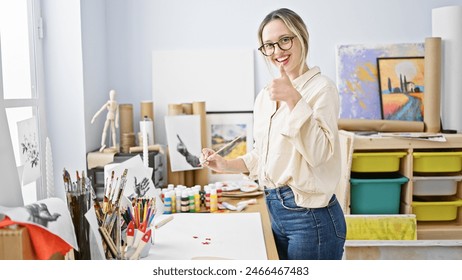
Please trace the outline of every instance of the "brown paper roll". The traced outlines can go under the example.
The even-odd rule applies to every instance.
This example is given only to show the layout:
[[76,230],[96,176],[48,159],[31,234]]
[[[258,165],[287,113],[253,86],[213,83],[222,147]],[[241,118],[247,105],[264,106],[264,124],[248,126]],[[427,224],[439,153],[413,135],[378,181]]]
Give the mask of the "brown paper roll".
[[365,131],[388,132],[424,132],[424,122],[412,121],[385,120],[379,120],[357,119],[340,119],[338,122],[338,128],[341,129],[351,131]]
[[[182,171],[173,172],[171,166],[169,151],[169,149],[167,149],[167,160],[168,176],[167,174],[168,182],[169,184],[180,185],[185,185],[185,173],[186,172]],[[182,104],[168,104],[168,115],[182,115],[183,113],[183,108]]]
[[[195,175],[194,170],[187,170],[189,171],[185,171],[185,185],[189,187],[195,185]],[[192,107],[192,103],[184,103],[182,104],[183,114],[188,115],[192,115],[193,111]]]
[[168,104],[168,115],[182,115],[183,113],[183,105],[181,104]]
[[119,111],[120,127],[119,131],[120,135],[120,146],[122,147],[126,147],[130,144],[125,141],[128,138],[124,138],[123,135],[127,133],[134,133],[133,122],[133,105],[131,104],[120,104],[119,107]]
[[122,137],[121,138],[121,152],[124,153],[128,153],[130,152],[130,148],[136,146],[136,140],[135,133],[123,133]]
[[140,119],[143,120],[145,116],[149,117],[153,122],[154,120],[154,111],[153,102],[151,101],[142,101],[140,104]]
[[441,91],[441,61],[442,57],[441,46],[441,37],[430,37],[425,39],[425,52],[424,75],[424,115],[425,131],[435,133],[440,132],[441,128],[440,123],[440,113]]
[[193,108],[192,103],[183,103],[182,106],[183,114],[190,115],[194,114],[193,113]]
[[[204,149],[207,145],[206,132],[206,104],[203,100],[202,102],[193,102],[192,104],[193,114],[196,115],[200,115],[201,129],[201,144]],[[203,169],[194,170],[195,175],[194,173],[195,184],[203,186],[207,184],[208,184],[209,181],[208,176],[209,172],[207,168],[201,168]]]

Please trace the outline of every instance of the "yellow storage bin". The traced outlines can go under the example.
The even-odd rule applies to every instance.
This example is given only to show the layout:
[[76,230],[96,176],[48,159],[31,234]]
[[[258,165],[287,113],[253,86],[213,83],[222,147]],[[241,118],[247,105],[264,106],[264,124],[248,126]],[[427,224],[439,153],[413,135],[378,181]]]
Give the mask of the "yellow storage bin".
[[412,201],[412,211],[416,216],[416,221],[449,221],[457,219],[458,207],[462,206],[462,199],[452,198],[441,199],[435,198],[435,201]]
[[400,159],[406,155],[406,152],[354,152],[352,157],[352,161],[351,172],[395,172],[399,171],[400,163]]
[[413,155],[414,160],[413,167],[414,172],[430,173],[447,172],[458,172],[462,170],[462,151],[460,152],[414,152]]

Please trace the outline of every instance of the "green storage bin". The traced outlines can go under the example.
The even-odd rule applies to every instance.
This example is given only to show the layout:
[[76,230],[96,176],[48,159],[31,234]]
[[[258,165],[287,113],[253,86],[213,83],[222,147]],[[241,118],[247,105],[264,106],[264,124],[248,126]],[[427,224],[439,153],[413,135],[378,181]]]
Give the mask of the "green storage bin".
[[350,210],[351,214],[399,214],[400,206],[401,186],[410,180],[406,177],[402,176],[392,176],[389,178],[350,178]]

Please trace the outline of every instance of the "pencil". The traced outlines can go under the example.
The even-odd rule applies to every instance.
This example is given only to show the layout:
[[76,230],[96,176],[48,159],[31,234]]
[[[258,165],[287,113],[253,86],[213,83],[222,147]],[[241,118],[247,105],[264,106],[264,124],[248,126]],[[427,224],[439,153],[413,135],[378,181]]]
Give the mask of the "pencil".
[[157,229],[161,227],[166,224],[172,220],[173,220],[174,216],[171,215],[169,216],[166,218],[165,218],[157,224],[155,225],[155,229]]
[[[219,153],[225,149],[229,147],[235,142],[244,136],[245,135],[241,135],[235,138],[230,142],[225,145],[218,150],[213,153],[214,154],[207,156],[209,157],[215,155]],[[206,160],[204,160],[199,163],[202,164],[208,161]]]

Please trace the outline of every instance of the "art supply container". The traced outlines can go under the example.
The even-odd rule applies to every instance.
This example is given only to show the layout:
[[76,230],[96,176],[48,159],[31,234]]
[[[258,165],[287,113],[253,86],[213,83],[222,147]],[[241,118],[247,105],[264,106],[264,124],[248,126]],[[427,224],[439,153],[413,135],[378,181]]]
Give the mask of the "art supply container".
[[149,254],[149,252],[154,244],[154,235],[155,231],[154,227],[151,227],[151,237],[149,241],[150,242],[147,242],[140,254],[140,258],[144,258],[148,256]]
[[79,250],[74,250],[74,256],[76,260],[91,260],[90,242],[89,238],[90,226],[85,216],[91,207],[92,203],[91,191],[89,189],[85,190],[67,191],[67,202],[73,224]]

